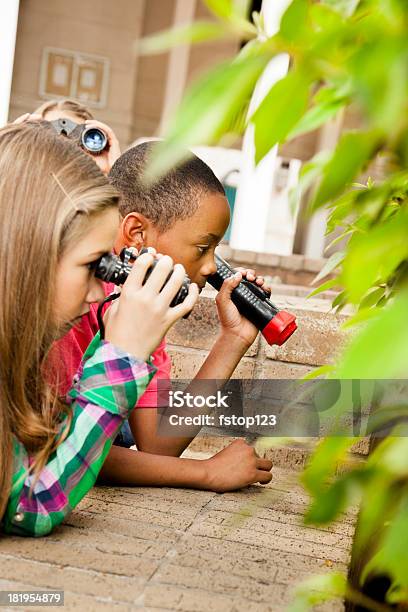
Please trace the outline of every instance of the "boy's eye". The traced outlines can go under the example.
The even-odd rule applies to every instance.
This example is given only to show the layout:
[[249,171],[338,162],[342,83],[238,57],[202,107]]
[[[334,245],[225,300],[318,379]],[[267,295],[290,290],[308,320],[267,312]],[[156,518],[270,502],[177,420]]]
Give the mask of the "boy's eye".
[[209,245],[197,245],[198,252],[202,255],[206,253],[208,251],[209,247]]

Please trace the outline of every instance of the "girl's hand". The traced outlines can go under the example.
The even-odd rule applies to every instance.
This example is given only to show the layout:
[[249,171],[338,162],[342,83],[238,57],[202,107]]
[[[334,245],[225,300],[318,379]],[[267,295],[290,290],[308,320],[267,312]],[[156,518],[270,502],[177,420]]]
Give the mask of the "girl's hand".
[[107,125],[99,121],[93,120],[87,120],[85,123],[86,128],[99,128],[106,134],[108,141],[106,148],[99,154],[95,155],[90,154],[103,173],[103,174],[108,175],[115,161],[119,158],[121,154],[119,142],[113,130]]
[[259,331],[260,330],[241,314],[231,299],[231,293],[238,285],[243,277],[250,281],[255,281],[258,286],[270,294],[270,289],[265,283],[263,276],[256,276],[255,271],[251,269],[237,268],[236,275],[225,280],[216,298],[216,303],[221,326],[221,334],[231,334],[241,339],[244,344],[248,348],[255,340]]
[[206,476],[203,485],[206,489],[220,493],[235,490],[256,483],[266,484],[270,482],[272,478],[271,470],[272,468],[272,461],[261,458],[257,455],[253,447],[249,446],[243,439],[235,440],[235,441],[212,457],[204,461],[206,468]]
[[[145,362],[158,345],[170,327],[192,309],[198,297],[198,287],[195,283],[191,283],[188,295],[182,303],[174,307],[169,306],[181,286],[185,275],[184,267],[180,264],[173,265],[173,260],[168,256],[161,256],[146,282],[143,284],[147,271],[152,265],[154,257],[151,253],[144,253],[137,258],[127,279],[122,288],[121,296],[107,311],[105,336],[108,341]],[[173,268],[172,276],[166,281]]]

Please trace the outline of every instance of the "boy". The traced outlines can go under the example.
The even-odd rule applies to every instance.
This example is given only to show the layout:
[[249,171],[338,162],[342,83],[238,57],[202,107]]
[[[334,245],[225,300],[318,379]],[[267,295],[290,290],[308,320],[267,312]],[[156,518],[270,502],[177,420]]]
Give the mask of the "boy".
[[[142,177],[150,153],[158,143],[149,142],[130,149],[117,160],[111,170],[109,178],[122,194],[120,209],[122,221],[115,247],[117,253],[125,246],[134,246],[139,250],[144,246],[155,248],[158,252],[171,256],[175,262],[183,264],[190,279],[202,289],[208,276],[215,272],[214,250],[224,235],[229,222],[229,206],[222,186],[209,167],[195,156],[168,174],[152,187],[143,186]],[[119,444],[112,448],[101,472],[101,477],[112,483],[131,484],[186,486],[222,491],[231,490],[257,482],[266,483],[270,481],[272,462],[257,457],[255,451],[240,439],[208,460],[200,461],[178,458],[192,438],[166,438],[157,436],[157,377],[154,378],[129,420],[129,426],[121,432]],[[195,379],[228,379],[245,353],[256,338],[258,329],[242,316],[229,297],[244,275],[263,286],[263,278],[256,278],[253,269],[237,274],[225,282],[216,299],[221,328],[220,334]],[[71,353],[74,346],[79,357],[98,329],[94,310],[79,327],[71,331],[60,346],[64,354]],[[158,369],[157,376],[165,379],[170,377],[170,361],[163,342],[153,354],[154,363]],[[72,379],[76,363],[71,363],[68,377]],[[134,442],[139,452],[128,449]]]

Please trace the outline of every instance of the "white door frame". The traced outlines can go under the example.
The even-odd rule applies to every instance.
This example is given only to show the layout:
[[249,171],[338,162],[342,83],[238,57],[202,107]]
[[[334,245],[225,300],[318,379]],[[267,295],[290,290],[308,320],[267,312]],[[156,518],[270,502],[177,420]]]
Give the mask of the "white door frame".
[[8,120],[11,91],[15,49],[17,28],[19,9],[19,0],[2,0],[0,3],[0,72],[1,76],[0,83],[0,127],[6,124]]

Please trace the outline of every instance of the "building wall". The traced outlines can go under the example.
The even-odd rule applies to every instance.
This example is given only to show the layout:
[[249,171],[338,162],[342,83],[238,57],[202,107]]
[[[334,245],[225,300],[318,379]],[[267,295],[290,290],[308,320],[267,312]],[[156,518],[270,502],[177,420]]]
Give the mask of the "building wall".
[[[135,94],[133,110],[132,140],[145,136],[152,136],[157,134],[160,122],[164,101],[165,86],[167,73],[169,53],[164,53],[159,55],[147,56],[139,56],[138,71],[135,88]],[[157,32],[168,28],[172,26],[175,6],[175,0],[146,0],[145,11],[142,25],[141,36],[145,37]]]
[[105,0],[22,0],[20,6],[12,89],[10,119],[36,108],[42,101],[39,96],[40,70],[43,47],[50,46],[75,51],[106,56],[110,61],[110,75],[107,108],[95,110],[95,117],[112,125],[122,144],[130,142],[134,100],[134,88],[137,66],[137,59],[134,49],[135,40],[139,38],[143,19],[145,0],[121,0],[117,2]]
[[[212,41],[208,43],[197,44],[192,46],[190,52],[189,66],[187,82],[189,84],[199,77],[203,72],[208,70],[220,63],[220,62],[229,60],[235,56],[239,50],[240,42],[235,39],[227,39],[229,40]],[[197,0],[195,15],[195,20],[199,20],[216,21],[216,19],[201,0]]]

